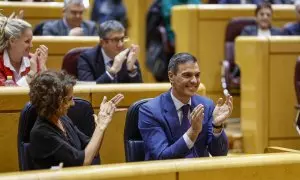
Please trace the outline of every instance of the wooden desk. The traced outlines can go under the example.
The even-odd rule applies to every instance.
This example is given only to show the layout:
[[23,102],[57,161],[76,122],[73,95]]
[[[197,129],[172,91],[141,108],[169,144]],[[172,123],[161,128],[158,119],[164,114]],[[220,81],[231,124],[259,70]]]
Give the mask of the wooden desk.
[[292,180],[299,180],[300,154],[288,153],[278,153],[276,154],[244,155],[243,156],[227,157],[204,158],[190,159],[183,159],[156,161],[141,162],[94,166],[89,166],[69,168],[64,168],[61,170],[45,170],[22,172],[4,173],[0,175],[0,179],[19,180],[17,179],[27,180],[50,179],[71,180],[78,179],[82,180],[99,179],[128,180],[181,180],[200,179],[210,179],[215,180],[219,179],[226,180],[259,180],[264,179],[281,180],[285,179]]
[[242,128],[244,149],[246,153],[262,153],[267,146],[277,146],[295,149],[300,149],[300,137],[295,128],[295,122],[296,111],[294,107],[296,100],[294,85],[294,72],[296,60],[300,53],[300,38],[298,37],[274,36],[269,38],[249,37],[239,37],[236,41],[236,59],[241,68],[242,75],[241,78],[241,128]]

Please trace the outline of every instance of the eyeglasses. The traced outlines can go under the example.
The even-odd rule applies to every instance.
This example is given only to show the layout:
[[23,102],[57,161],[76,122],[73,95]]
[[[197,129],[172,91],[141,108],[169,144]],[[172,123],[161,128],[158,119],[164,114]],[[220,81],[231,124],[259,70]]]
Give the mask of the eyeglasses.
[[124,37],[118,38],[110,38],[112,39],[108,38],[102,39],[104,40],[111,41],[116,44],[120,42],[121,41],[123,43],[128,42],[130,40],[129,37],[125,36]]

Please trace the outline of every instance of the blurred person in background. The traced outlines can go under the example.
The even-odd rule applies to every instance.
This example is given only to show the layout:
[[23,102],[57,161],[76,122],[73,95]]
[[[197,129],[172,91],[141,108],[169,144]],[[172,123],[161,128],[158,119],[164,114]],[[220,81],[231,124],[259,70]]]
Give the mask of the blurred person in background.
[[91,19],[97,23],[101,24],[102,23],[109,20],[116,20],[120,22],[126,29],[127,27],[127,14],[126,9],[124,5],[122,0],[94,0],[94,3],[93,8],[91,14]]
[[[30,24],[22,19],[16,18],[13,15],[8,18],[0,14],[0,86],[28,86],[28,84],[31,80],[34,75],[38,73],[46,70],[46,63],[48,56],[48,49],[45,45],[41,45],[36,49],[34,54],[31,54],[30,51],[32,47],[32,29]],[[12,79],[7,83],[7,79]]]
[[291,21],[291,23],[287,23],[283,28],[282,33],[284,35],[300,35],[300,0],[295,0],[295,9],[296,17],[297,21],[292,23]]
[[47,36],[96,36],[97,34],[97,28],[95,23],[91,21],[87,20],[83,20],[83,14],[85,10],[84,1],[85,0],[64,0],[63,17],[62,19],[58,20],[49,21],[44,24],[43,27],[42,35]]
[[255,12],[257,25],[251,25],[244,27],[243,32],[242,30],[241,35],[248,36],[266,36],[277,35],[281,35],[281,31],[279,28],[273,27],[272,26],[272,12],[273,14],[272,6],[271,4],[267,2],[263,2],[263,3],[258,4],[256,9]]

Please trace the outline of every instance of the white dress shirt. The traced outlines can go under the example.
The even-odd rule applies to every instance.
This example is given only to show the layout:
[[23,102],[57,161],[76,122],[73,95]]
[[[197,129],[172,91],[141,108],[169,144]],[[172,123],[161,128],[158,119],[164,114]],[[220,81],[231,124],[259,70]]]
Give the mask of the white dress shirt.
[[270,29],[266,30],[265,30],[258,28],[258,36],[268,37],[272,36],[271,35]]
[[23,57],[22,60],[21,65],[18,73],[12,65],[10,61],[10,59],[7,50],[4,50],[3,56],[4,66],[8,68],[13,72],[14,78],[15,81],[17,85],[22,86],[28,86],[28,84],[25,76],[21,76],[21,73],[27,70],[25,69],[29,67],[30,67],[30,61],[28,57]]

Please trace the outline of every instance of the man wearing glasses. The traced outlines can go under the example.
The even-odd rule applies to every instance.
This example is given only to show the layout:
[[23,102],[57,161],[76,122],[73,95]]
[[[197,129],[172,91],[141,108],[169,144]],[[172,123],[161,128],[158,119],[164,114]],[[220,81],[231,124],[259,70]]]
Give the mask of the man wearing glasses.
[[139,66],[137,59],[139,48],[137,45],[132,45],[127,48],[124,47],[124,43],[129,40],[125,35],[125,29],[122,24],[115,20],[111,20],[100,24],[99,29],[99,34],[100,40],[99,44],[95,47],[91,49],[84,51],[79,57],[77,66],[78,80],[83,81],[96,81],[97,84],[108,83],[138,83],[142,82],[142,78]]

